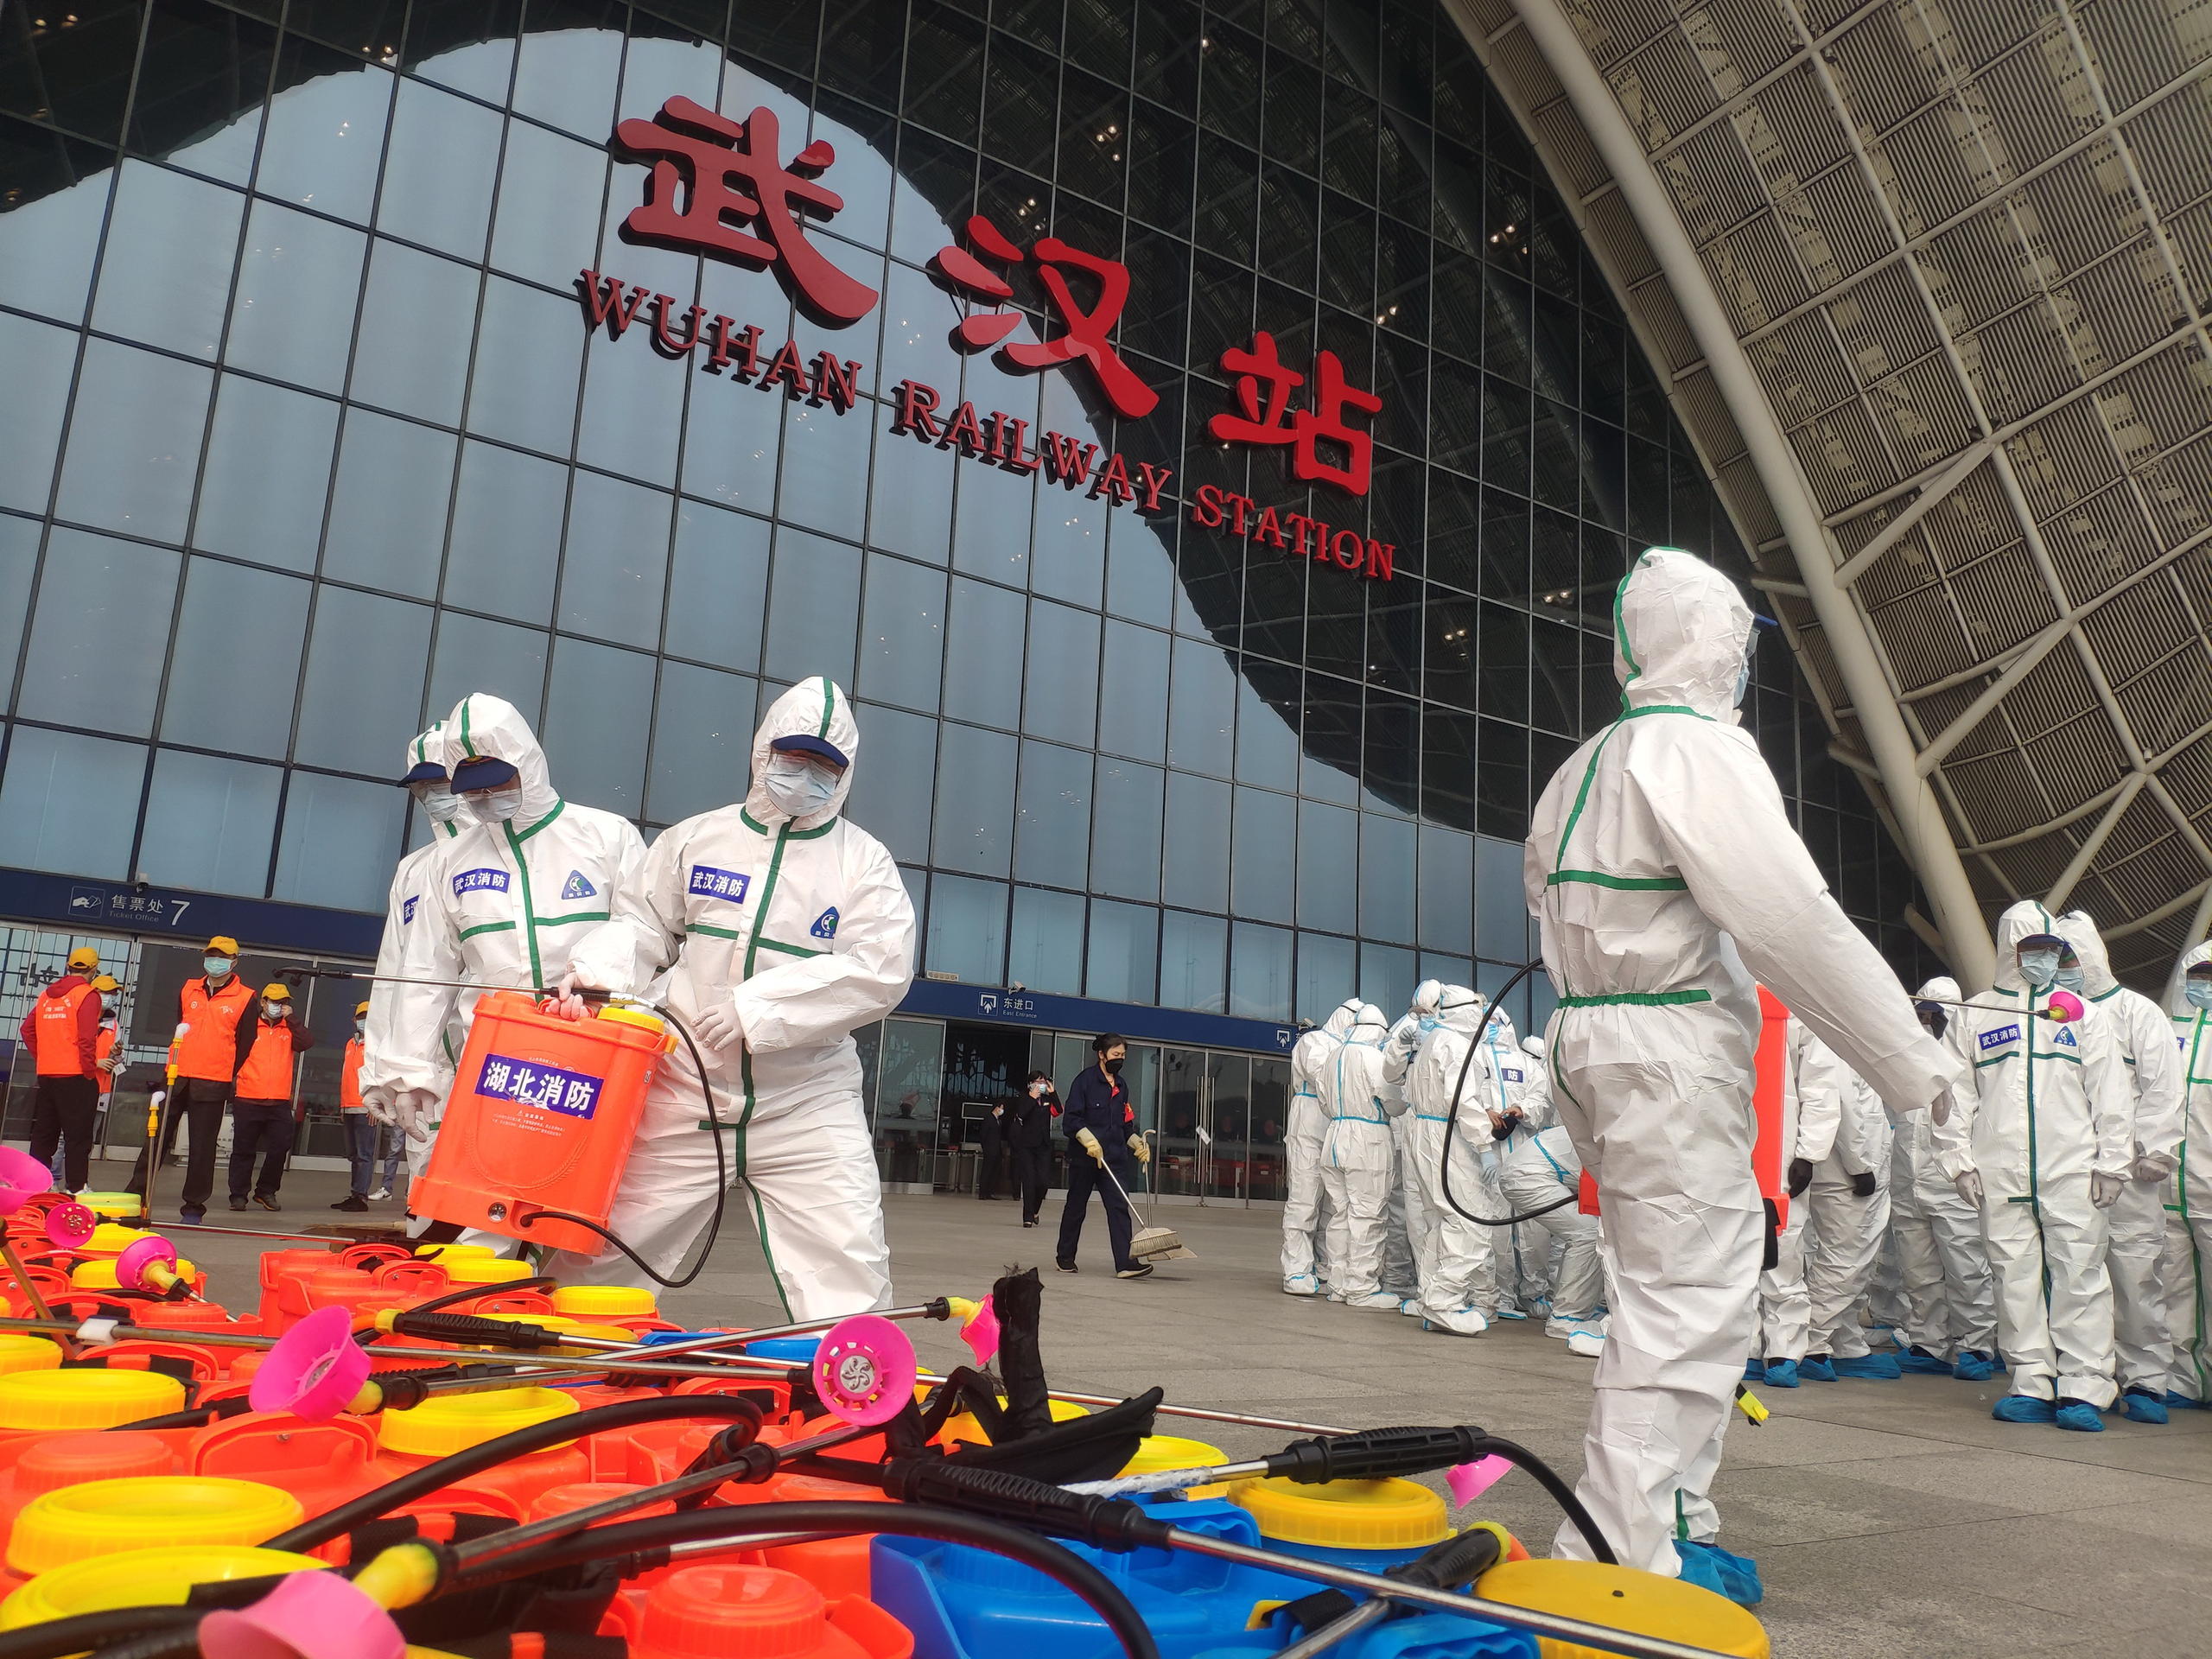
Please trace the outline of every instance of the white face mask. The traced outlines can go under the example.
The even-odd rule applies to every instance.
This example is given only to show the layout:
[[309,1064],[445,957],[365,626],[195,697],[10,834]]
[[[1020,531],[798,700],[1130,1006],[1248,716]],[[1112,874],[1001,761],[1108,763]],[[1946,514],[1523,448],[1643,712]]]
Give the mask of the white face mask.
[[442,825],[462,820],[465,815],[464,804],[461,798],[442,785],[418,785],[416,798],[432,823]]
[[2061,961],[2060,952],[2053,950],[2034,950],[2018,952],[2018,960],[2020,971],[2027,984],[2033,988],[2041,989],[2052,984],[2056,978]]
[[511,821],[522,810],[522,791],[518,786],[509,786],[480,792],[465,798],[467,809],[479,824],[492,828]]
[[2191,976],[2184,980],[2183,988],[2185,998],[2190,1005],[2199,1009],[2212,1010],[2212,978]]
[[821,812],[828,806],[836,792],[839,779],[825,769],[783,753],[772,753],[761,779],[762,788],[775,806],[793,819],[802,819]]
[[265,1017],[272,1020],[282,1018],[287,1011],[287,1004],[276,1001],[265,1000],[263,1003],[263,1011]]

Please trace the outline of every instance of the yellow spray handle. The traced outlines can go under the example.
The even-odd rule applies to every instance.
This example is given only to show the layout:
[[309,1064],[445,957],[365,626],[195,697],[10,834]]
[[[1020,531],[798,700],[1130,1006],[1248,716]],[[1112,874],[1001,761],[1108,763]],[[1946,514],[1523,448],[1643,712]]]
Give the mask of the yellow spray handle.
[[1749,1389],[1739,1382],[1735,1390],[1735,1404],[1754,1427],[1763,1426],[1770,1415],[1770,1411]]
[[353,1586],[387,1611],[406,1608],[424,1600],[436,1589],[441,1575],[440,1559],[433,1550],[418,1541],[390,1546],[371,1560],[353,1580]]

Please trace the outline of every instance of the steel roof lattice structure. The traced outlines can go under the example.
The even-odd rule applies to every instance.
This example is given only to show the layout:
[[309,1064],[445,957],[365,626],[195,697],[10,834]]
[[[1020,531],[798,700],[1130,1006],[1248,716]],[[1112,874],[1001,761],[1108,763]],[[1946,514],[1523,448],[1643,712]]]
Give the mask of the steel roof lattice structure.
[[1967,979],[1986,982],[1989,912],[2026,895],[2088,911],[2104,928],[2122,977],[2151,988],[2212,921],[2212,89],[2211,0],[1446,0],[1540,151],[1662,373],[1832,723],[1836,756],[1858,770],[1920,875],[1935,915],[1915,920]]

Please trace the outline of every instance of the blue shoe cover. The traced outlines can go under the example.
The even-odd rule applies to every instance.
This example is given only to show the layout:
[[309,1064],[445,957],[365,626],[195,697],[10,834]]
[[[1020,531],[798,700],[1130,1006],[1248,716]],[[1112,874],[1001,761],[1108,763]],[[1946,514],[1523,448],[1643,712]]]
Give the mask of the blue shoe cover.
[[1795,1389],[1801,1385],[1798,1363],[1786,1359],[1778,1359],[1765,1364],[1764,1380],[1769,1387]]
[[1683,1581],[1715,1592],[1745,1607],[1755,1606],[1763,1600],[1763,1587],[1755,1561],[1748,1557],[1735,1554],[1715,1544],[1678,1540],[1675,1543],[1680,1566],[1679,1576]]
[[2168,1408],[2162,1400],[2148,1393],[2131,1389],[2123,1395],[2120,1403],[2121,1414],[2130,1421],[2146,1424],[2164,1425],[2170,1421]]
[[1830,1359],[1808,1357],[1798,1364],[1799,1375],[1803,1380],[1819,1382],[1835,1382],[1839,1373]]
[[2026,1395],[2007,1395],[1993,1408],[1992,1417],[2001,1421],[2031,1424],[2049,1424],[2056,1421],[2056,1408],[2054,1402]]
[[1924,1349],[1915,1347],[1906,1351],[1896,1359],[1902,1372],[1929,1375],[1953,1375],[1952,1365],[1926,1352]]
[[2103,1432],[2104,1425],[2096,1408],[2083,1402],[2075,1401],[2056,1408],[2054,1416],[2056,1425],[2063,1429],[2078,1432]]
[[2170,1409],[2212,1409],[2212,1404],[2203,1400],[2187,1396],[2175,1391],[2168,1391],[2164,1396],[2164,1403]]
[[1962,1351],[1952,1370],[1952,1375],[1955,1379],[1976,1382],[1986,1380],[1993,1376],[1998,1368],[1991,1356],[1972,1351]]
[[1898,1380],[1903,1373],[1897,1359],[1890,1355],[1871,1353],[1866,1356],[1834,1357],[1831,1362],[1837,1377],[1866,1380]]
[[1762,1382],[1766,1379],[1766,1368],[1763,1361],[1754,1358],[1746,1363],[1744,1372],[1744,1381]]

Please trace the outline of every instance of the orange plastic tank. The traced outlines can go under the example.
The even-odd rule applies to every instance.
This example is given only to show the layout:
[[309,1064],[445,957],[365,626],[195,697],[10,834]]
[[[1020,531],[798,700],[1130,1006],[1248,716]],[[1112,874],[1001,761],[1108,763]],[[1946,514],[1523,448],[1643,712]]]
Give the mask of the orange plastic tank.
[[542,1013],[526,994],[497,991],[479,1001],[428,1169],[409,1191],[414,1213],[563,1249],[596,1255],[605,1242],[586,1227],[539,1217],[547,1209],[571,1213],[605,1224],[650,1086],[670,1039],[660,1020],[631,1009],[609,1009],[596,1019],[572,1021]]
[[640,1594],[619,1596],[601,1624],[601,1633],[626,1637],[630,1659],[730,1659],[730,1656],[777,1656],[779,1659],[912,1659],[915,1639],[895,1618],[863,1598],[830,1598],[793,1573],[766,1567],[710,1564],[679,1568]]
[[[868,1597],[869,1591],[869,1546],[874,1535],[860,1535],[773,1548],[760,1553],[766,1565],[795,1573],[809,1581],[826,1598]],[[802,1502],[890,1502],[881,1491],[852,1483],[804,1474],[777,1475],[763,1484],[743,1486],[728,1483],[717,1490],[718,1499],[728,1503]]]

